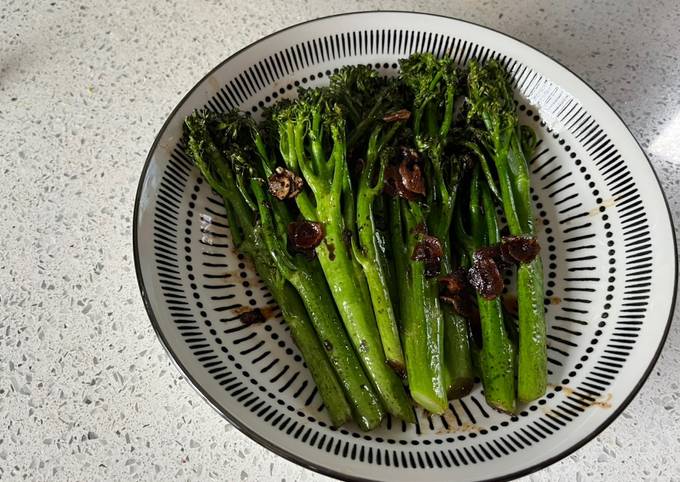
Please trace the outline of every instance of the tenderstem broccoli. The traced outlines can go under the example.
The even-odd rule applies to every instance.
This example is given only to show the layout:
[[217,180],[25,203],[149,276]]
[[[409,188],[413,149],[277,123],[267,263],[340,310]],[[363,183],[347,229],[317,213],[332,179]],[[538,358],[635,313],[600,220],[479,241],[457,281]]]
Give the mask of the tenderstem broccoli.
[[[450,239],[449,233],[454,210],[456,191],[461,170],[456,158],[446,148],[450,141],[453,122],[458,72],[451,59],[436,59],[432,54],[416,54],[401,62],[401,78],[410,95],[412,116],[412,141],[421,159],[421,165],[412,166],[424,180],[422,191],[392,202],[392,236],[395,253],[395,271],[402,285],[400,299],[416,300],[413,304],[403,303],[401,308],[402,336],[406,357],[409,388],[413,398],[431,412],[442,413],[447,407],[447,398],[466,395],[472,387],[472,371],[466,322],[449,308],[440,305],[437,275],[452,270]],[[435,258],[418,260],[415,252],[424,243],[436,254]],[[399,168],[402,177],[395,182],[414,182],[404,174],[404,160]]]
[[[482,65],[472,59],[469,63],[468,86],[469,120],[473,123],[477,141],[491,158],[496,169],[503,210],[511,235],[535,235],[531,203],[530,183],[527,156],[534,149],[535,137],[532,130],[520,125],[508,75],[498,61],[492,60]],[[520,263],[517,272],[517,294],[519,318],[518,377],[518,397],[521,402],[529,402],[542,396],[545,392],[547,381],[546,327],[544,315],[543,270],[540,256],[536,256],[530,263]]]
[[307,91],[295,102],[273,114],[273,118],[278,127],[280,155],[288,169],[299,174],[304,180],[308,188],[294,198],[304,219],[320,223],[325,231],[324,241],[316,248],[319,261],[348,334],[369,378],[388,412],[406,421],[414,420],[412,408],[400,379],[387,363],[365,276],[358,261],[353,255],[352,244],[356,221],[354,209],[348,210],[342,206],[356,206],[352,186],[348,182],[347,147],[345,121],[341,107],[329,99],[326,90]]
[[[548,382],[542,268],[532,215],[528,162],[537,140],[531,128],[520,125],[508,75],[496,60],[459,67],[449,58],[437,58],[431,54],[415,54],[401,61],[399,76],[387,78],[368,66],[346,66],[331,76],[329,87],[299,90],[297,99],[281,99],[265,109],[262,121],[237,111],[222,113],[196,111],[185,120],[186,150],[212,189],[222,197],[234,247],[249,257],[277,303],[315,381],[334,426],[354,420],[363,431],[376,428],[387,414],[414,423],[413,401],[431,413],[442,414],[448,407],[448,400],[469,394],[476,374],[481,378],[488,405],[507,413],[543,395]],[[502,306],[503,270],[517,265],[518,329]],[[509,235],[501,237],[496,209],[503,211]]]
[[[233,214],[231,228],[239,230],[243,237],[239,249],[251,258],[257,271],[279,305],[295,342],[300,349],[318,388],[333,423],[339,427],[351,418],[352,408],[361,415],[361,411],[351,407],[346,398],[348,380],[337,376],[335,367],[338,361],[329,356],[312,323],[319,325],[333,321],[323,317],[332,305],[329,299],[324,300],[323,295],[317,296],[320,312],[306,309],[300,294],[281,271],[271,249],[266,244],[267,232],[271,227],[256,220],[256,213],[252,208],[254,203],[246,201],[245,190],[237,186],[237,175],[228,159],[236,154],[221,150],[216,139],[223,135],[226,128],[235,128],[240,122],[238,113],[221,116],[207,112],[196,112],[186,120],[188,135],[188,152],[208,183],[220,195]],[[297,280],[297,288],[307,285],[310,290],[317,289],[313,282]],[[377,422],[367,423],[364,428],[371,428]],[[363,373],[360,368],[354,375],[359,378]],[[360,365],[356,364],[349,369],[350,373]],[[359,389],[357,393],[369,392]],[[307,289],[302,291],[307,296]]]

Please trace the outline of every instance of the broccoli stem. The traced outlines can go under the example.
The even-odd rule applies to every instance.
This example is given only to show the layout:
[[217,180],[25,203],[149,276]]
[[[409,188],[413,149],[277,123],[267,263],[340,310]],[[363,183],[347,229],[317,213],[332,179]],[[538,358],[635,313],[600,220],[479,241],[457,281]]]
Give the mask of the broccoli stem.
[[332,365],[325,353],[299,297],[289,284],[284,283],[275,266],[274,260],[264,245],[264,239],[257,225],[253,223],[254,216],[240,196],[235,184],[235,179],[224,158],[210,137],[207,128],[198,113],[187,119],[186,124],[189,131],[189,154],[211,187],[222,196],[226,207],[232,232],[242,236],[239,243],[241,251],[251,258],[259,275],[280,307],[293,339],[301,352],[327,409],[332,423],[336,426],[341,426],[351,418],[351,410]]
[[[454,117],[454,108],[458,77],[455,64],[449,58],[437,59],[432,54],[416,54],[402,62],[402,75],[406,84],[413,94],[413,133],[416,146],[423,155],[428,182],[427,197],[427,226],[431,234],[438,238],[443,245],[442,272],[451,272],[450,251],[450,229],[461,168],[454,157],[444,151],[450,140],[450,132]],[[458,316],[448,307],[439,306],[437,280],[427,279],[426,302],[433,311],[431,316],[443,319],[442,336],[443,342],[442,370],[447,393],[452,397],[458,397],[469,393],[473,381],[466,324],[465,320]]]
[[[356,408],[352,409],[346,398],[341,394],[348,393],[346,380],[337,376],[331,360],[326,355],[315,330],[310,321],[315,315],[314,313],[308,314],[293,286],[285,285],[281,293],[272,292],[274,298],[282,309],[282,313],[295,343],[299,348],[327,409],[333,425],[338,427],[343,425],[352,419],[352,411],[355,415],[355,419],[362,429],[367,430],[377,425],[374,421],[365,417],[362,410]],[[357,401],[353,400],[354,405]]]
[[396,319],[389,293],[387,279],[383,270],[379,264],[368,265],[375,262],[367,259],[366,263],[362,263],[370,293],[371,300],[387,364],[393,368],[400,376],[404,373],[405,365]]
[[[474,381],[470,351],[469,335],[466,320],[453,311],[451,306],[445,305],[441,307],[444,320],[444,376],[447,392],[449,398],[460,398],[468,394],[472,389]],[[435,225],[435,234],[442,242],[444,254],[442,258],[442,271],[449,274],[452,270],[451,227],[453,216],[456,194],[455,189],[451,194],[447,193],[448,199]]]
[[[520,402],[527,403],[539,398],[544,395],[547,385],[547,360],[546,327],[544,311],[543,269],[541,257],[538,256],[528,264],[523,263],[517,268],[517,292],[519,323],[518,370],[518,397]],[[511,170],[516,173],[514,177],[514,194],[522,232],[511,230],[511,234],[534,234],[534,230],[531,206],[528,168],[525,155],[527,149],[520,141],[519,129],[516,129],[511,146],[509,158]]]
[[313,271],[311,276],[303,275],[301,280],[294,278],[294,282],[303,300],[328,356],[338,375],[346,396],[352,407],[355,420],[363,430],[371,430],[379,425],[384,415],[384,410],[380,401],[363,369],[360,361],[353,349],[333,304],[331,294],[322,275]]
[[387,410],[392,414],[407,421],[413,421],[411,407],[400,380],[394,371],[387,365],[379,331],[374,317],[370,301],[366,299],[361,290],[356,292],[361,282],[343,240],[343,234],[337,221],[338,214],[332,207],[318,201],[317,208],[320,220],[326,228],[326,236],[324,241],[317,249],[320,263],[331,288],[335,300],[353,344],[362,361],[364,367]]
[[[408,294],[408,280],[407,261],[408,259],[407,246],[404,240],[404,222],[402,218],[400,198],[384,195],[387,204],[389,217],[388,233],[392,252],[392,270],[395,281],[395,293],[396,293],[394,309],[400,313],[400,321],[402,318],[401,314]],[[402,335],[402,343],[405,342]]]
[[334,370],[333,360],[324,353],[324,347],[319,339],[310,319],[314,319],[315,313],[308,314],[296,290],[291,285],[286,284],[281,292],[271,292],[275,299],[281,308],[283,316],[290,330],[292,338],[299,349],[317,387],[334,426],[339,427],[351,420],[354,411],[355,419],[363,430],[369,430],[379,424],[380,417],[376,417],[378,422],[364,415],[365,411],[359,408],[358,400],[350,399],[355,407],[351,407],[343,393],[347,394],[349,390],[346,379],[338,376]]
[[[492,157],[498,176],[503,209],[511,235],[534,235],[531,204],[529,171],[526,156],[535,147],[535,136],[528,127],[520,126],[509,81],[506,73],[497,61],[489,61],[483,66],[471,61],[468,79],[471,108],[470,117],[477,117],[483,124],[485,131],[480,140]],[[546,331],[543,301],[543,276],[541,259],[537,257],[531,263],[519,265],[518,272],[519,346],[518,353],[518,397],[521,402],[528,402],[541,397],[545,392],[547,381]]]
[[472,390],[474,383],[474,377],[470,352],[468,328],[466,319],[455,313],[449,305],[443,305],[442,309],[444,317],[444,353],[445,379],[448,399],[462,398]]
[[[346,151],[344,127],[339,121],[330,122],[317,132],[311,133],[304,106],[298,106],[301,118],[296,121],[292,119],[283,120],[281,125],[298,124],[292,131],[294,138],[283,139],[282,146],[293,144],[298,146],[294,155],[284,156],[289,169],[301,172],[307,182],[310,178],[318,181],[313,189],[314,203],[298,195],[295,200],[304,216],[306,211],[324,226],[325,239],[316,249],[319,261],[348,334],[369,378],[388,412],[406,421],[414,421],[413,413],[407,396],[398,376],[387,364],[370,299],[366,294],[364,274],[358,269],[357,261],[353,258],[347,237],[342,207],[343,184],[346,176]],[[305,168],[305,145],[311,140],[321,139],[323,130],[330,136],[331,147],[325,162],[327,175]],[[278,131],[287,135],[292,129],[281,127]],[[320,105],[314,105],[311,110],[320,109]]]
[[[501,299],[487,300],[478,295],[478,305],[480,317],[482,337],[482,345],[480,359],[483,386],[487,403],[498,410],[512,414],[516,408],[516,401],[514,371],[514,351],[506,330],[503,318]],[[480,183],[479,169],[475,169],[470,187],[470,213],[473,241],[475,249],[498,242],[500,237],[491,193],[487,186]]]
[[376,225],[376,243],[378,250],[378,260],[386,277],[387,281],[389,296],[392,303],[392,308],[397,318],[397,330],[398,328],[398,312],[399,314],[398,303],[399,294],[398,287],[398,281],[395,275],[393,263],[390,261],[394,259],[393,248],[390,239],[389,219],[390,213],[389,198],[385,195],[379,195],[374,202],[375,217],[380,220]]
[[232,207],[228,202],[224,202],[225,211],[227,219],[227,223],[231,233],[233,246],[236,248],[239,248],[243,242],[243,235],[240,228],[234,211]]
[[[296,289],[290,284],[276,281],[278,274],[257,232],[261,228],[256,227],[251,237],[241,246],[241,251],[252,260],[259,275],[280,307],[292,337],[299,349],[317,387],[334,426],[339,427],[351,419],[353,410],[344,395],[347,391],[347,382],[340,376],[336,375],[332,357],[328,356],[310,320],[315,320],[316,312],[307,311]],[[370,425],[359,418],[359,422],[362,427]],[[359,411],[354,409],[355,415]]]
[[387,363],[400,375],[404,374],[405,362],[400,340],[396,317],[390,295],[389,284],[385,270],[385,266],[380,257],[380,251],[378,245],[378,236],[373,213],[373,204],[382,189],[385,160],[381,158],[375,185],[371,185],[375,167],[381,147],[391,138],[395,131],[395,124],[384,137],[380,138],[382,126],[376,127],[370,137],[367,151],[366,164],[360,178],[357,194],[357,218],[356,227],[359,241],[358,246],[354,253],[362,268],[366,278],[371,300]]
[[396,258],[401,257],[405,260],[397,265],[397,276],[405,281],[400,285],[403,293],[400,297],[401,338],[403,343],[410,394],[416,402],[432,413],[442,414],[447,409],[447,401],[442,364],[442,355],[443,335],[441,311],[438,302],[438,286],[425,278],[425,267],[423,262],[412,260],[410,255],[417,244],[417,228],[424,223],[424,216],[418,203],[399,199],[400,215],[393,213],[393,239],[398,236],[403,238],[396,244],[403,249],[404,256],[395,253]]
[[545,392],[547,385],[547,354],[545,341],[546,337],[546,326],[544,318],[542,262],[540,257],[536,257],[530,264],[520,264],[517,275],[519,328],[518,371],[518,397],[521,402],[526,403],[541,397]]
[[[455,312],[450,305],[443,304],[442,309],[444,324],[444,378],[447,394],[449,399],[461,398],[466,395],[472,390],[474,382],[467,320]],[[448,273],[452,271],[451,261],[452,253],[449,235],[443,235],[441,239],[443,240],[444,256],[442,260],[442,271]]]
[[269,207],[273,201],[267,197],[258,180],[252,180],[251,188],[256,197],[263,230],[263,237],[279,271],[295,288],[300,295],[328,357],[336,372],[344,389],[347,399],[352,407],[357,422],[363,430],[371,430],[379,425],[383,416],[383,409],[380,402],[362,368],[359,360],[351,345],[335,309],[327,284],[314,265],[301,259],[294,261],[285,251],[281,237],[277,235],[275,225],[276,212],[272,213]]

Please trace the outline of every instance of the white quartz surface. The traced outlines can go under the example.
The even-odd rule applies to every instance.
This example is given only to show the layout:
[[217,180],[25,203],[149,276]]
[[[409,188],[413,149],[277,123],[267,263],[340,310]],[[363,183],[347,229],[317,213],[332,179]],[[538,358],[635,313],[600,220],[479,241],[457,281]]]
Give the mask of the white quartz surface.
[[[536,46],[582,76],[619,112],[654,163],[675,216],[680,212],[680,5],[676,2],[629,2],[445,1],[232,1],[23,1],[2,0],[0,12],[0,480],[145,480],[307,481],[330,480],[281,459],[246,438],[209,408],[173,367],[153,332],[142,305],[133,268],[131,224],[134,193],[147,150],[171,109],[199,78],[224,58],[262,36],[301,21],[346,10],[397,9],[439,13],[491,26]],[[528,478],[541,481],[640,480],[680,480],[680,325],[676,320],[660,359],[646,385],[624,413],[599,437],[566,459]]]

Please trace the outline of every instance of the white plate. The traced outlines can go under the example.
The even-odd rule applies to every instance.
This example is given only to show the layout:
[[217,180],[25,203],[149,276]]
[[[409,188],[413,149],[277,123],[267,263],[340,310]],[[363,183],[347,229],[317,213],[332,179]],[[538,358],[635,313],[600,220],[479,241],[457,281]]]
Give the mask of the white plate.
[[[152,146],[141,177],[135,206],[134,247],[138,280],[148,313],[161,341],[184,374],[210,404],[247,435],[278,454],[316,471],[347,480],[478,480],[515,477],[539,469],[571,453],[603,430],[626,406],[644,382],[658,356],[668,329],[676,290],[676,250],[671,220],[661,188],[645,155],[617,114],[583,81],[544,54],[501,33],[463,21],[424,14],[396,12],[370,12],[327,17],[295,26],[261,39],[226,60],[198,82],[173,111]],[[225,109],[236,107],[255,113],[278,98],[294,95],[296,85],[324,85],[333,69],[349,64],[368,63],[385,73],[394,73],[397,60],[419,50],[453,56],[460,64],[471,58],[499,57],[514,75],[523,121],[535,127],[541,141],[532,164],[535,210],[544,221],[539,236],[544,255],[551,383],[547,394],[513,418],[489,410],[478,386],[469,397],[450,403],[450,411],[441,417],[420,415],[417,426],[387,422],[375,432],[363,433],[353,426],[332,430],[320,399],[278,312],[262,326],[244,326],[236,319],[240,308],[266,305],[268,296],[251,267],[232,250],[223,207],[178,146],[183,118],[197,108]]]

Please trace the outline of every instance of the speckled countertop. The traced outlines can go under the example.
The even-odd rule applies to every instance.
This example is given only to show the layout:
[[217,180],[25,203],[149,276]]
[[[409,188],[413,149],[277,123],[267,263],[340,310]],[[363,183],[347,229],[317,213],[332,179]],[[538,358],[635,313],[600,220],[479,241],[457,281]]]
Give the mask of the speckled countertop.
[[[296,481],[329,480],[273,455],[239,433],[208,407],[173,367],[151,329],[140,298],[133,269],[131,223],[135,189],[147,151],[168,113],[195,81],[225,57],[266,34],[307,19],[337,12],[375,8],[416,10],[460,17],[499,29],[540,48],[579,74],[612,104],[644,147],[660,176],[676,218],[680,212],[680,5],[676,2],[558,2],[504,1],[406,2],[244,1],[234,2],[52,1],[4,1],[0,3],[0,312],[0,480],[159,480]],[[594,441],[562,461],[528,478],[532,480],[680,480],[680,325],[676,320],[660,359],[645,387],[621,417]]]

